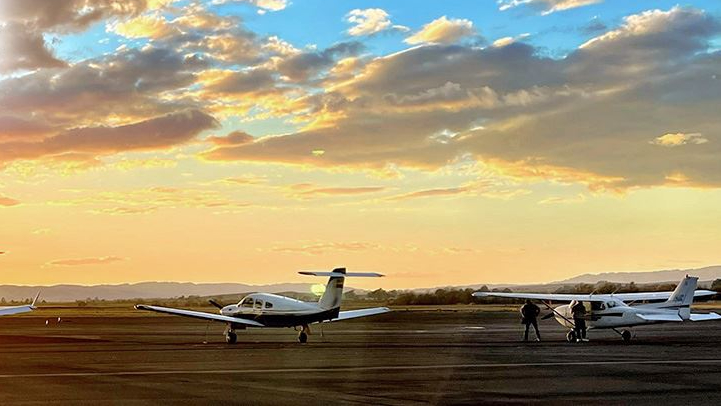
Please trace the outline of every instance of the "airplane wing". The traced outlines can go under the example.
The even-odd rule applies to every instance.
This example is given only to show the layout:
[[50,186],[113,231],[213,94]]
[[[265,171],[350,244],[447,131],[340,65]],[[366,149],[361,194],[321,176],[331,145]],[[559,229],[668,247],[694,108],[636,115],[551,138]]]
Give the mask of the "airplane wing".
[[377,307],[375,308],[371,308],[355,310],[345,311],[340,311],[338,317],[329,321],[332,322],[356,318],[364,317],[386,313],[391,311],[386,307]]
[[140,310],[152,311],[162,313],[188,317],[209,320],[245,325],[255,327],[265,327],[264,325],[258,322],[251,320],[203,312],[157,306],[145,305],[140,304],[135,306],[135,309]]
[[676,322],[680,322],[684,320],[677,314],[637,314],[635,315],[644,320],[651,321]]
[[547,294],[525,293],[515,293],[493,292],[474,292],[472,296],[479,297],[487,297],[489,296],[496,297],[539,300],[546,301],[551,301],[570,302],[575,300],[578,301],[593,301],[602,302],[608,299],[598,295],[578,294]]
[[717,320],[721,319],[721,315],[712,312],[712,313],[705,314],[693,313],[690,316],[690,320],[693,321],[700,321]]
[[[623,301],[632,301],[655,300],[667,300],[671,296],[673,292],[640,292],[636,293],[617,293],[612,296]],[[717,292],[709,290],[694,290],[694,298],[714,296]]]
[[39,291],[34,299],[31,304],[27,305],[15,306],[10,306],[0,307],[0,316],[10,315],[24,313],[32,311],[36,309],[35,305],[39,297],[40,293]]

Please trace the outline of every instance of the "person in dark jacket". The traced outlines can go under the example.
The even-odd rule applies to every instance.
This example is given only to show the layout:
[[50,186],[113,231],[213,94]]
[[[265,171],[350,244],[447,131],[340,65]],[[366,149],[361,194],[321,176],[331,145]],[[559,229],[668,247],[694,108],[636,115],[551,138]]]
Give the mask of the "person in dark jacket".
[[533,326],[535,331],[536,337],[536,341],[540,341],[540,334],[537,321],[537,318],[540,313],[540,308],[536,305],[532,303],[530,299],[527,299],[525,304],[521,307],[520,311],[522,315],[522,322],[525,326],[524,341],[528,341],[529,329],[531,325]]
[[586,338],[586,324],[585,319],[586,313],[586,309],[583,302],[579,301],[571,307],[571,312],[573,316],[574,324],[574,328],[577,342],[588,341]]

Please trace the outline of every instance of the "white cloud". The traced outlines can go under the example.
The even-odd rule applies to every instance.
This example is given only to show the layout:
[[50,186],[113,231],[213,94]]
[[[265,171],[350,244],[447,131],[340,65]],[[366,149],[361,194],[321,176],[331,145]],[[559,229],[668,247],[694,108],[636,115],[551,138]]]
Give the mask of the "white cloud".
[[472,21],[465,19],[449,19],[445,16],[443,16],[423,26],[421,30],[407,38],[405,42],[409,44],[434,43],[448,44],[456,42],[462,38],[475,34]]
[[700,133],[669,133],[658,137],[651,141],[652,144],[667,147],[674,147],[689,144],[703,144],[708,142],[708,139],[704,138]]
[[549,14],[557,11],[561,11],[598,3],[602,2],[604,0],[498,0],[499,8],[502,12],[503,11],[522,5],[527,5],[540,10],[544,14]]
[[355,24],[350,28],[348,29],[348,33],[353,36],[358,36],[371,35],[380,32],[389,28],[392,26],[388,13],[382,9],[378,8],[371,8],[367,9],[354,9],[347,14],[346,18],[348,23]]

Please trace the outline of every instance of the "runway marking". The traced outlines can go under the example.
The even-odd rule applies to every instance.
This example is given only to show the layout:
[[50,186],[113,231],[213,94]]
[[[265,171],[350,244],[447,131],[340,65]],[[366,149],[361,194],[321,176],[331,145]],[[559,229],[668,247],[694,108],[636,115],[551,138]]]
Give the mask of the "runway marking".
[[519,363],[489,363],[467,364],[417,365],[367,366],[347,367],[299,368],[265,369],[225,369],[203,370],[172,370],[150,371],[99,371],[56,373],[17,374],[0,374],[0,379],[27,378],[87,377],[102,376],[147,376],[170,375],[221,375],[225,374],[232,375],[258,374],[297,373],[328,372],[352,372],[402,370],[427,370],[452,369],[545,367],[566,366],[604,366],[627,365],[676,365],[721,364],[721,359],[698,359],[696,360],[648,360],[626,361],[598,361]]

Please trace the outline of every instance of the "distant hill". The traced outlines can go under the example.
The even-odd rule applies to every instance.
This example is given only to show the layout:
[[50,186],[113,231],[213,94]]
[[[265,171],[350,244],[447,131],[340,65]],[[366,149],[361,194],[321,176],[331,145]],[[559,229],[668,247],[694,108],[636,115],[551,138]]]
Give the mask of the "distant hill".
[[631,283],[629,282],[642,283],[675,282],[680,281],[685,275],[698,276],[700,281],[711,281],[721,278],[721,266],[711,266],[697,269],[683,269],[641,272],[614,272],[595,274],[584,274],[576,277],[552,283],[559,284],[594,283],[602,281],[621,283]]
[[190,295],[203,296],[238,294],[261,291],[270,293],[291,292],[310,292],[311,283],[285,283],[265,285],[251,285],[235,283],[191,283],[169,282],[144,282],[144,283],[109,285],[95,285],[91,286],[73,285],[33,286],[0,285],[0,297],[7,301],[14,300],[22,300],[33,297],[41,290],[41,299],[51,302],[65,302],[95,298],[110,300],[129,299],[171,298]]

